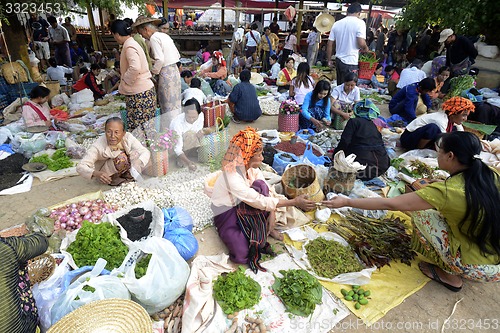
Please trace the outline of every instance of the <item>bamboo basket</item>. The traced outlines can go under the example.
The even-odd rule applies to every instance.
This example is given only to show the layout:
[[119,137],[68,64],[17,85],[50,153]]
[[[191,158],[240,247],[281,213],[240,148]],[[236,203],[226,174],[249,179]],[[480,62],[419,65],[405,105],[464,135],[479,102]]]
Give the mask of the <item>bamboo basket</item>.
[[331,167],[329,170],[326,182],[325,183],[325,192],[334,192],[349,195],[354,186],[356,178],[356,173],[347,173],[341,172]]
[[317,202],[322,201],[325,197],[320,185],[314,168],[309,165],[299,164],[286,169],[282,177],[282,183],[285,195],[291,199],[301,195],[307,195],[309,200]]
[[32,285],[42,282],[48,279],[53,273],[55,269],[56,265],[56,261],[51,255],[47,254],[43,254],[28,261],[28,271],[30,279]]

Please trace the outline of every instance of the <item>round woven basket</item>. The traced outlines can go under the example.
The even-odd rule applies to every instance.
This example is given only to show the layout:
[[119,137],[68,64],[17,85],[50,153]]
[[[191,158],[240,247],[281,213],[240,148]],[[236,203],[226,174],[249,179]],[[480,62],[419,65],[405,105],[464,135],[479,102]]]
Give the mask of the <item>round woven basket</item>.
[[94,101],[94,105],[99,106],[103,106],[108,104],[109,102],[109,100],[105,99],[99,99]]
[[49,329],[47,333],[143,333],[152,333],[152,323],[148,314],[144,308],[135,302],[128,300],[114,298],[112,299],[100,300],[89,303],[73,311],[65,316]]
[[48,279],[53,273],[55,269],[56,265],[56,261],[51,255],[47,254],[43,254],[28,261],[28,271],[30,279],[32,285],[39,283]]

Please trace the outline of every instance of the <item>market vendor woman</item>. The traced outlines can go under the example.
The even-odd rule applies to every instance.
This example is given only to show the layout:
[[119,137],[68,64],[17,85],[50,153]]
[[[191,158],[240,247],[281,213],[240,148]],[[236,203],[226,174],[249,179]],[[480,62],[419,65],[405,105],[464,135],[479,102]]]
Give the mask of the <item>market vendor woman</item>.
[[434,263],[420,262],[419,267],[424,274],[454,292],[462,290],[462,278],[484,282],[500,282],[500,210],[498,206],[500,199],[500,175],[482,161],[479,154],[482,148],[480,140],[472,133],[456,131],[444,134],[436,143],[439,167],[449,172],[451,176],[443,182],[435,182],[417,191],[392,198],[377,198],[355,199],[338,196],[329,201],[322,202],[328,207],[337,208],[346,206],[370,210],[377,209],[415,211],[412,221],[414,225],[412,247]]
[[124,182],[133,180],[130,170],[132,166],[139,173],[143,170],[148,163],[150,158],[150,151],[140,143],[131,133],[125,132],[123,121],[117,117],[112,117],[107,120],[105,124],[105,136],[100,137],[89,149],[84,157],[77,167],[77,172],[86,179],[97,178],[103,183],[111,185],[118,185]]
[[30,93],[30,99],[23,105],[22,110],[22,117],[27,128],[28,127],[40,126],[44,126],[51,127],[51,122],[50,110],[47,103],[50,92],[48,88],[40,86],[36,86]]
[[212,208],[214,215],[214,223],[221,239],[227,247],[232,261],[238,263],[247,263],[255,273],[259,270],[265,271],[258,262],[262,253],[272,253],[267,239],[268,235],[281,240],[283,236],[274,230],[275,220],[275,211],[277,207],[295,206],[305,210],[312,210],[316,204],[302,196],[289,200],[277,198],[270,196],[270,190],[259,167],[263,160],[263,148],[262,139],[253,128],[247,127],[232,138],[222,163],[222,172],[215,182],[211,196]]

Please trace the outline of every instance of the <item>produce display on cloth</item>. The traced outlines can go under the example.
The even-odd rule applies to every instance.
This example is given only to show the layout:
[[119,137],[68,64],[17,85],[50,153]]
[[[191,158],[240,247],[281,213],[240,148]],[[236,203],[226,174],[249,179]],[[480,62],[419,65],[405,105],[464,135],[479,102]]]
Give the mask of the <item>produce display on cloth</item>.
[[344,297],[345,300],[355,302],[355,309],[358,310],[360,309],[362,305],[367,305],[369,301],[368,299],[371,295],[371,291],[362,289],[361,287],[357,285],[353,285],[351,290],[349,291],[345,289],[341,289],[341,292]]
[[308,260],[317,275],[328,278],[332,278],[340,274],[360,271],[364,268],[356,257],[354,251],[349,247],[347,247],[333,240],[329,240],[319,237],[305,244]]
[[[306,148],[306,144],[301,142],[297,142],[293,143],[290,141],[283,141],[279,143],[274,147],[274,148],[279,151],[291,153],[297,156],[299,156],[303,155]],[[313,151],[314,155],[319,156],[317,157],[322,156],[321,152],[320,152],[316,149],[313,146]]]
[[[117,218],[118,223],[126,230],[127,234],[127,238],[132,241],[136,241],[141,239],[149,235],[151,231],[152,216],[153,214],[151,211],[145,210],[142,208],[133,208],[129,213]],[[134,218],[137,214],[142,215],[141,219]]]
[[154,321],[158,321],[163,320],[163,324],[164,332],[180,333],[182,330],[183,302],[184,304],[184,293],[171,305],[163,310],[156,313],[151,316]]
[[264,99],[259,99],[259,104],[261,108],[263,114],[268,115],[278,115],[279,112],[280,102],[276,100],[273,98],[262,98]]
[[366,265],[371,266],[382,267],[389,264],[391,260],[399,260],[403,263],[410,265],[415,256],[415,252],[411,248],[411,236],[406,232],[405,225],[399,217],[387,217],[383,219],[377,219],[369,218],[357,213],[351,212],[342,220],[329,223],[329,229],[338,234],[348,241],[360,258]]
[[62,148],[56,150],[50,158],[48,154],[44,154],[30,158],[30,163],[42,163],[47,165],[48,169],[52,171],[56,171],[67,168],[72,167],[73,163],[70,158],[66,154],[66,149]]
[[78,229],[82,226],[82,222],[85,220],[92,223],[100,222],[102,218],[105,214],[112,213],[115,211],[114,207],[100,199],[95,200],[89,200],[65,205],[65,206],[57,208],[51,211],[50,218],[55,219],[54,226],[54,230],[64,229],[65,230],[70,231]]
[[325,152],[333,149],[337,147],[338,143],[340,142],[341,136],[342,131],[338,131],[330,129],[327,129],[323,131],[309,137],[308,140],[322,148]]
[[214,293],[214,297],[221,307],[225,314],[230,314],[245,309],[250,308],[259,302],[261,295],[261,288],[259,284],[245,273],[245,269],[240,265],[236,271],[228,273],[223,273],[215,282],[213,287]]
[[107,260],[106,269],[111,271],[113,269],[121,266],[128,252],[127,246],[121,241],[118,227],[114,226],[109,223],[94,224],[87,221],[83,221],[82,227],[78,230],[75,241],[68,246],[66,251],[72,255],[73,260],[77,267],[88,266],[93,266],[100,257]]
[[316,278],[304,270],[281,270],[280,273],[284,276],[281,278],[277,277],[272,287],[276,294],[283,302],[288,312],[300,316],[307,317],[313,313],[317,304],[321,304],[322,300],[322,286]]

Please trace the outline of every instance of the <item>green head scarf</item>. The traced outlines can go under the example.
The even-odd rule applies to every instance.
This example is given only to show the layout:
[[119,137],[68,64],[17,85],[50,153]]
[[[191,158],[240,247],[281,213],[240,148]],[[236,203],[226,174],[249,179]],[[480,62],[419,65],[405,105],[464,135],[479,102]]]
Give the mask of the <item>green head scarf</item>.
[[378,118],[380,114],[380,112],[377,106],[369,99],[366,99],[366,98],[355,104],[353,112],[356,117],[364,118],[368,120],[372,120]]

